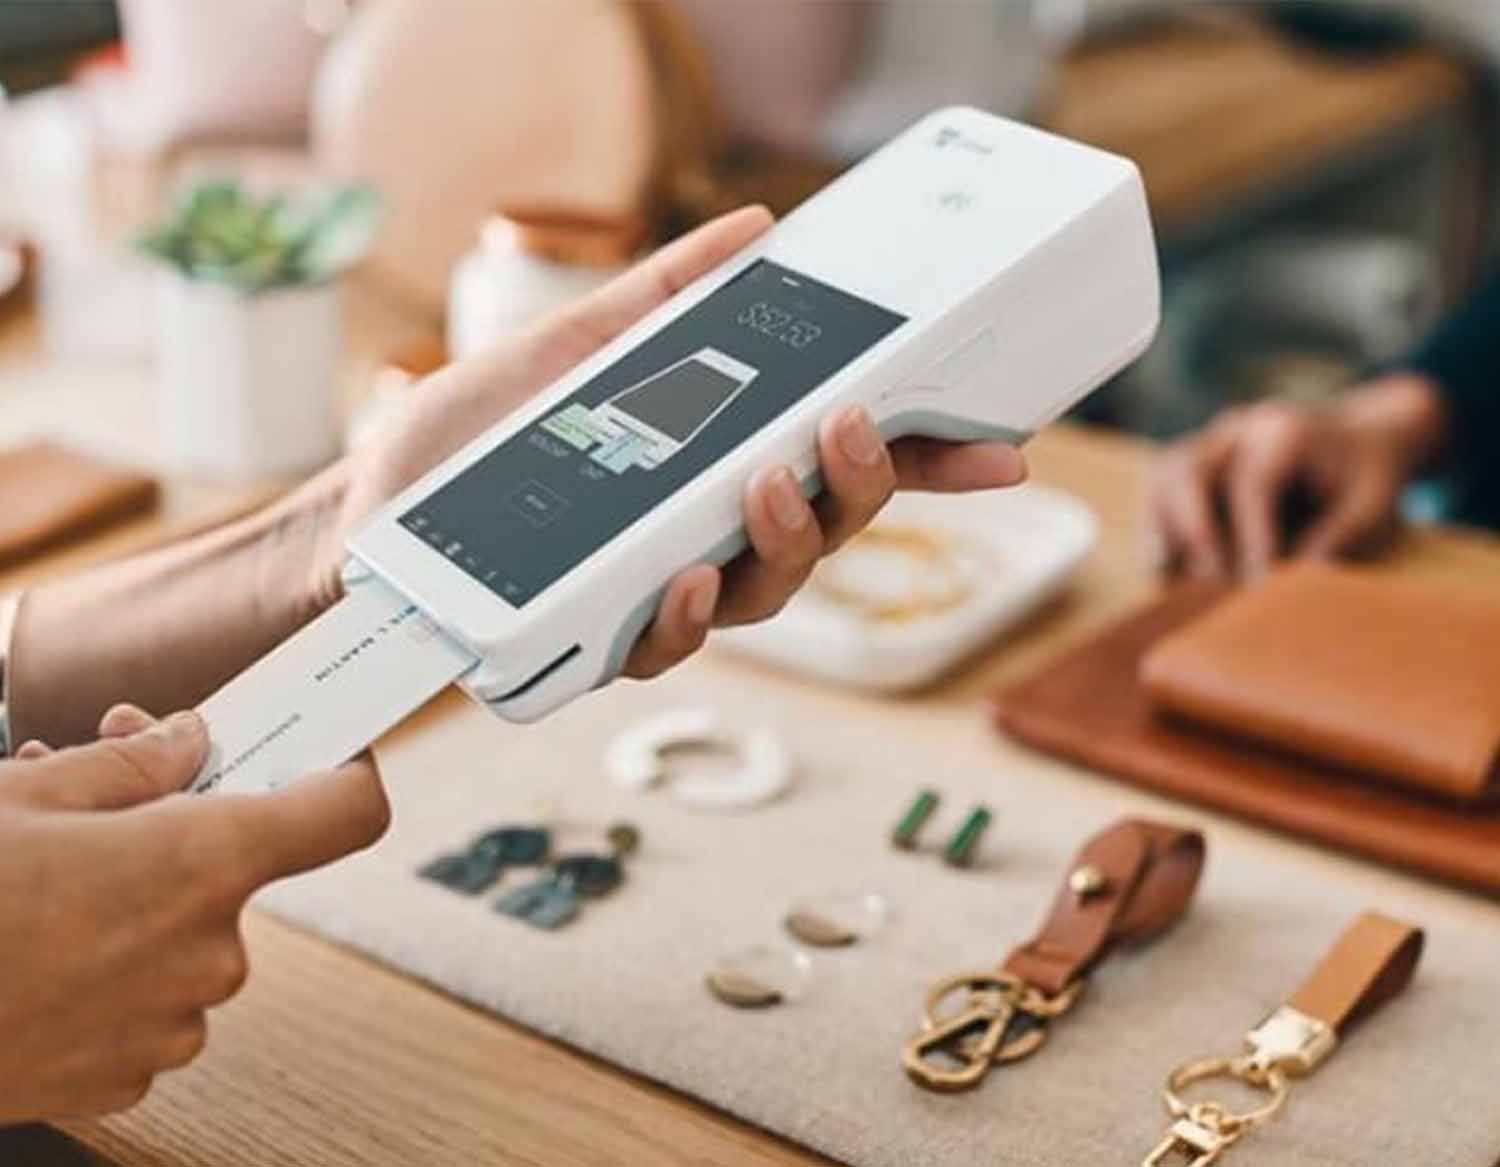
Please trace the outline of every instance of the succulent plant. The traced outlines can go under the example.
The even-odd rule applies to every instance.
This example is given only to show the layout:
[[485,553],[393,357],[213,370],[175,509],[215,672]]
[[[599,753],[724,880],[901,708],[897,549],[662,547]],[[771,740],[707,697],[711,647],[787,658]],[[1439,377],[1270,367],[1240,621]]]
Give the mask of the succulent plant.
[[335,278],[358,262],[369,249],[380,219],[379,199],[370,188],[358,185],[256,198],[235,181],[212,181],[199,184],[182,194],[168,220],[137,237],[139,249],[168,262],[187,278],[222,283],[250,294],[280,287],[321,284]]

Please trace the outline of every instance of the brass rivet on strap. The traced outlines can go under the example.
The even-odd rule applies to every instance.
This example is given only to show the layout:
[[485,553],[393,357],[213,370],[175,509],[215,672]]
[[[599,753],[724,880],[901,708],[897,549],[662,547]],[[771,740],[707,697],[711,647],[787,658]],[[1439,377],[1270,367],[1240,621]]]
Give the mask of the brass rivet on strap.
[[1104,892],[1109,886],[1109,880],[1103,871],[1096,865],[1083,865],[1073,870],[1069,875],[1068,884],[1071,891],[1083,901]]

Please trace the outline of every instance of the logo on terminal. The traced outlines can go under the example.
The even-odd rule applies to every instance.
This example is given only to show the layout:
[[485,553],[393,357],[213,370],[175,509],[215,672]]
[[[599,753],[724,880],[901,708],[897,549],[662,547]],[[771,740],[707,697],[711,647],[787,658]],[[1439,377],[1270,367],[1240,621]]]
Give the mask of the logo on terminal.
[[968,135],[954,127],[946,126],[939,128],[934,139],[934,145],[939,149],[957,148],[971,153],[987,156],[993,153],[992,146]]

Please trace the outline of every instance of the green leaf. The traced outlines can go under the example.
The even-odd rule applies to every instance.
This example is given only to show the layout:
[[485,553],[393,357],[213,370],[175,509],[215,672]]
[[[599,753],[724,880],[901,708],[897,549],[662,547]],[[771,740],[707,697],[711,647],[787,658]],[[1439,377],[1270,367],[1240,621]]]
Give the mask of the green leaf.
[[250,294],[273,287],[324,282],[351,268],[368,250],[380,222],[380,199],[366,186],[348,186],[294,196],[277,194],[257,200],[231,180],[212,180],[199,184],[180,195],[168,220],[140,234],[135,240],[138,250],[169,263],[190,278],[228,284]]
[[308,282],[317,283],[333,279],[355,265],[369,251],[383,214],[379,197],[368,186],[344,187],[326,196],[292,249],[293,262]]

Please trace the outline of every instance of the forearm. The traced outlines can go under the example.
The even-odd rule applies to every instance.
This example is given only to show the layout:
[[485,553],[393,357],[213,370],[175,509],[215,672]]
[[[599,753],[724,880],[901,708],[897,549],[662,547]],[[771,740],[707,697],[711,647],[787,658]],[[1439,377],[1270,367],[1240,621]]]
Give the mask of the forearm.
[[1500,426],[1500,397],[1495,388],[1500,369],[1500,275],[1495,276],[1465,305],[1442,322],[1407,359],[1408,367],[1438,383],[1456,416],[1486,427],[1485,440],[1493,440],[1496,426]]
[[16,743],[35,737],[58,747],[92,738],[100,717],[114,703],[127,700],[157,714],[191,707],[337,599],[337,577],[330,569],[347,474],[340,464],[265,511],[187,541],[26,593],[13,628],[7,677],[11,731]]
[[1441,392],[1450,420],[1447,453],[1464,474],[1494,480],[1498,475],[1494,450],[1500,439],[1500,293],[1500,275],[1496,275],[1466,305],[1440,324],[1406,361],[1407,368],[1430,381]]

